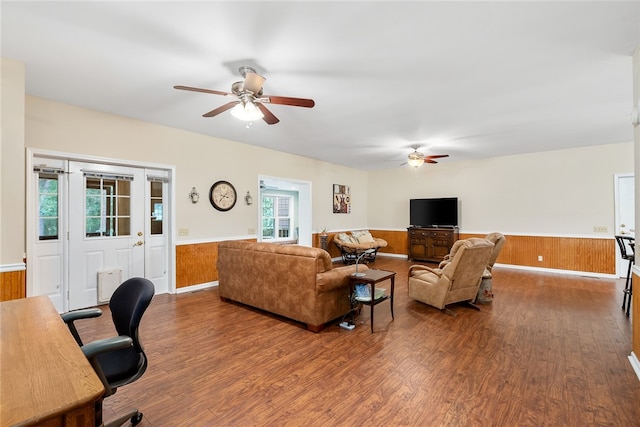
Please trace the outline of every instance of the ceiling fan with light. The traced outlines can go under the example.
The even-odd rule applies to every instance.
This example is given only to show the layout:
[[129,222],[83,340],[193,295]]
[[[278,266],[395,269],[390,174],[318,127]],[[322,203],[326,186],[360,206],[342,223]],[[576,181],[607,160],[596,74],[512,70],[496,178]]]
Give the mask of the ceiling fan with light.
[[278,123],[279,119],[263,104],[267,103],[312,108],[316,103],[311,99],[266,95],[263,94],[263,84],[266,79],[258,74],[252,67],[246,66],[239,67],[240,74],[244,77],[244,81],[239,81],[232,84],[231,88],[231,92],[227,92],[179,85],[173,87],[177,89],[226,96],[233,96],[238,98],[204,114],[203,117],[213,117],[230,109],[233,116],[243,121],[252,122],[256,120],[263,119],[267,124],[272,125]]
[[415,168],[419,167],[424,163],[428,163],[435,164],[438,162],[433,159],[449,157],[447,155],[430,155],[426,156],[422,153],[417,150],[420,148],[420,145],[412,145],[411,147],[414,151],[408,155],[407,163],[411,166]]

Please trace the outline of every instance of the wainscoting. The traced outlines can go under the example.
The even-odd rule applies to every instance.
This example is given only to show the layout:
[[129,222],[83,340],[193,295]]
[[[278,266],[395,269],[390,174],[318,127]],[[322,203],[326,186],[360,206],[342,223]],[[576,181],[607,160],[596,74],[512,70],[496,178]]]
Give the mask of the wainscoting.
[[[615,240],[611,238],[582,238],[506,235],[507,241],[497,261],[500,264],[611,275],[615,275]],[[216,268],[217,254],[217,242],[207,242],[203,243],[183,244],[176,245],[176,285],[178,289],[217,281],[218,277]],[[26,275],[23,271],[7,271],[0,273],[0,301],[26,297]],[[372,234],[387,241],[388,246],[380,250],[380,253],[407,256],[407,230],[400,231],[371,229]],[[340,258],[340,252],[333,242],[335,232],[328,235],[328,250],[332,258]],[[461,233],[459,238],[484,237],[484,235]],[[319,234],[314,234],[312,241],[314,247],[320,247]],[[538,261],[538,256],[542,256],[542,261]],[[257,239],[246,239],[251,242]]]
[[[176,246],[176,289],[213,282],[218,280],[218,274],[216,266],[218,255],[218,242],[185,244]],[[244,239],[248,241],[256,241],[256,239]]]
[[23,267],[22,269],[10,271],[4,271],[0,273],[0,301],[24,298],[26,297],[26,272]]
[[[512,265],[593,273],[615,275],[615,269],[615,238],[582,238],[506,235],[506,242],[496,263]],[[473,237],[484,237],[485,235],[459,233],[461,239]],[[537,260],[540,255],[543,261]]]

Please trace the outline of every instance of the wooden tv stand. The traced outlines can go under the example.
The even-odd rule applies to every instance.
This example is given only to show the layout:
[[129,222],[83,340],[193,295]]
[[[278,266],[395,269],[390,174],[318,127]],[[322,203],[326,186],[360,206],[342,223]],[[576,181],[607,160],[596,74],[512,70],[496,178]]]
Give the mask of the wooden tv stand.
[[432,227],[408,227],[408,260],[413,262],[413,260],[439,263],[450,251],[455,241],[459,239],[459,227],[440,228]]

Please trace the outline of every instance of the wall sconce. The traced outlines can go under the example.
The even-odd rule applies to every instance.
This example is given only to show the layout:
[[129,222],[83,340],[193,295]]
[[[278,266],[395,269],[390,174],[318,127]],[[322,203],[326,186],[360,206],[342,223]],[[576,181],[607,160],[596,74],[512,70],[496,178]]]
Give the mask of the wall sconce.
[[251,205],[253,203],[252,196],[251,196],[249,191],[248,190],[244,198],[247,205]]
[[188,195],[192,202],[194,204],[198,203],[199,199],[199,194],[194,186],[192,189]]

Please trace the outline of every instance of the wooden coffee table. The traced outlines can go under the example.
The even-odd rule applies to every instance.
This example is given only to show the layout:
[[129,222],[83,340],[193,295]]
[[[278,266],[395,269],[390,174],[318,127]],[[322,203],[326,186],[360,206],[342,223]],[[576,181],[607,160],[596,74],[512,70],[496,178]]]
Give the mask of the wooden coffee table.
[[[371,306],[371,332],[374,332],[374,306],[386,300],[390,300],[390,306],[392,319],[394,319],[393,304],[395,280],[396,272],[382,270],[371,269],[364,271],[364,275],[358,276],[350,275],[349,278],[350,289],[352,296],[355,291],[355,285],[358,283],[365,283],[371,286],[372,301],[357,301],[363,304]],[[388,279],[389,279],[391,283],[389,293],[377,299],[372,299],[375,294],[375,285]]]

